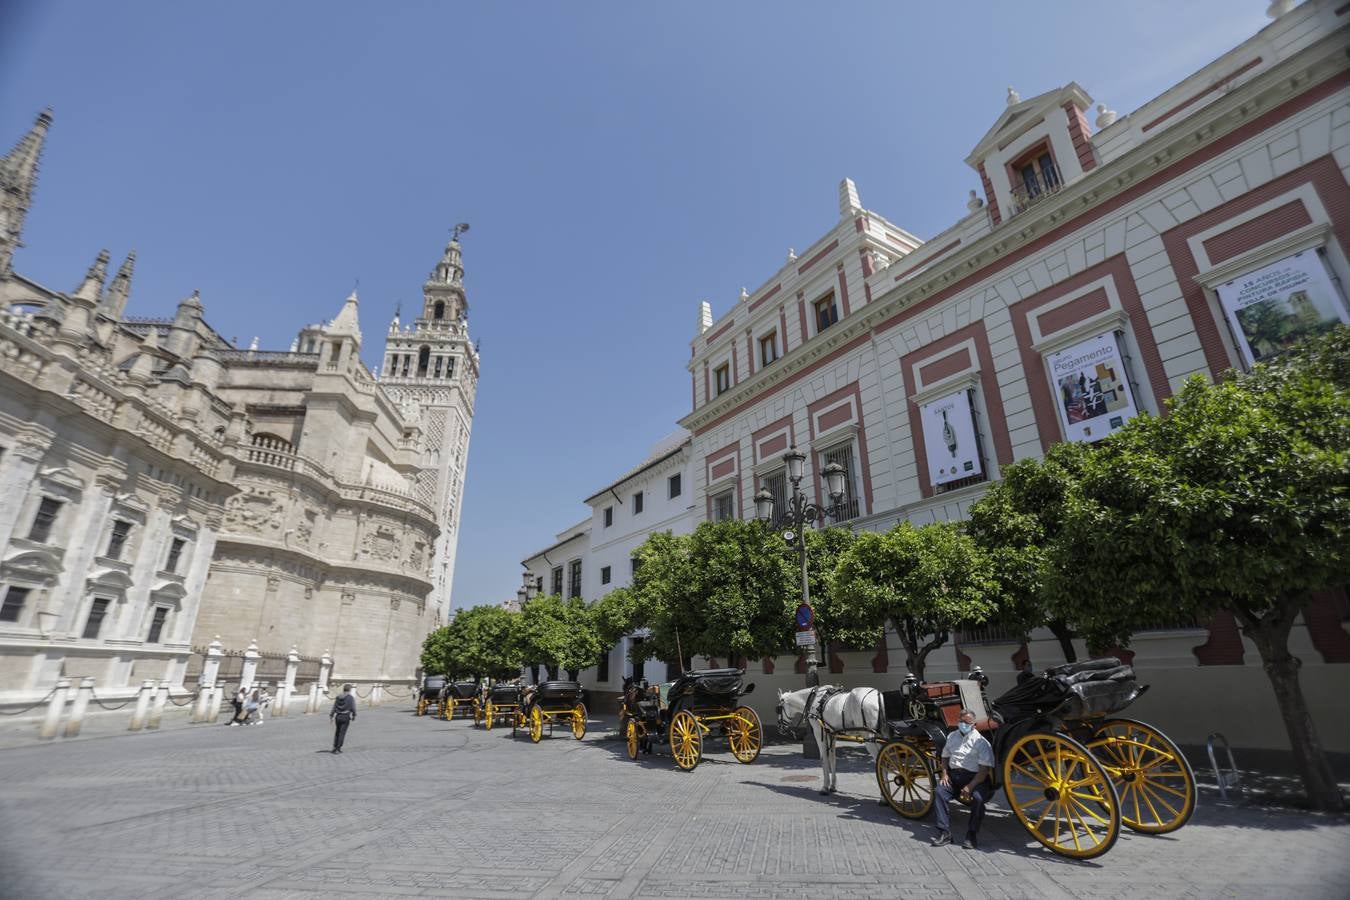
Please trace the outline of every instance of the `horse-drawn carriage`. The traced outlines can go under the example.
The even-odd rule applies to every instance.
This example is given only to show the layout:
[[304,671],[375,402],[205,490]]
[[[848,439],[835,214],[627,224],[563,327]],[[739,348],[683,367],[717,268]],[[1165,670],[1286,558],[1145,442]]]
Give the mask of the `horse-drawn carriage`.
[[477,681],[447,681],[442,697],[441,708],[441,717],[447,720],[453,719],[458,708],[465,714],[472,714],[476,720],[479,703],[479,686]]
[[[840,697],[854,696],[861,711],[851,720],[837,712],[831,725],[824,700],[807,702],[805,715],[821,737],[828,790],[834,740],[876,743],[875,773],[883,799],[900,815],[914,820],[926,816],[933,807],[939,759],[948,734],[956,727],[962,708],[975,713],[975,726],[990,742],[994,751],[993,787],[1002,787],[1016,818],[1033,838],[1055,853],[1076,858],[1092,858],[1108,851],[1119,836],[1121,825],[1138,832],[1162,835],[1182,827],[1196,808],[1195,774],[1177,746],[1155,727],[1117,715],[1148,688],[1137,684],[1131,667],[1111,657],[1057,667],[1006,692],[988,707],[981,679],[926,684],[908,678],[897,692],[856,689]],[[789,694],[780,699],[780,728],[793,722],[782,710]]]
[[669,746],[676,765],[682,770],[691,770],[701,761],[704,736],[712,733],[714,726],[727,739],[734,757],[741,763],[752,763],[758,756],[763,743],[760,719],[752,708],[739,704],[739,698],[750,693],[755,685],[745,686],[741,669],[717,669],[684,673],[673,682],[657,685],[626,683],[620,723],[629,757],[636,760],[640,751],[651,752],[656,735]]
[[555,724],[568,724],[575,739],[580,741],[587,731],[587,711],[582,699],[582,689],[577,681],[546,681],[537,685],[524,687],[520,692],[518,709],[513,720],[513,737],[517,729],[524,729],[534,744],[542,739],[544,725],[548,724],[550,735]]
[[424,677],[421,685],[418,691],[416,703],[416,716],[424,716],[429,709],[434,708],[433,715],[439,713],[442,697],[446,682],[446,677],[438,675]]
[[482,725],[489,731],[495,722],[504,722],[509,721],[515,723],[521,708],[522,687],[516,682],[497,682],[490,685],[484,684],[480,692],[479,703],[475,708],[475,726]]

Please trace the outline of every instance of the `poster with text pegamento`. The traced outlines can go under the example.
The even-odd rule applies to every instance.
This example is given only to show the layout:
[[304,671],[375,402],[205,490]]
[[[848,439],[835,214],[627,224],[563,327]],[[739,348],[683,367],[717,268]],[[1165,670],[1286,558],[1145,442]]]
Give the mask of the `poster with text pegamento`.
[[1137,412],[1114,331],[1106,332],[1047,356],[1057,408],[1067,440],[1094,442],[1121,428]]
[[1328,331],[1339,322],[1350,322],[1346,309],[1316,251],[1307,250],[1265,266],[1218,287],[1220,302],[1247,367],[1274,356],[1300,340]]
[[929,480],[932,485],[939,485],[982,474],[981,462],[977,442],[969,390],[963,390],[934,400],[921,406],[921,420],[929,472]]

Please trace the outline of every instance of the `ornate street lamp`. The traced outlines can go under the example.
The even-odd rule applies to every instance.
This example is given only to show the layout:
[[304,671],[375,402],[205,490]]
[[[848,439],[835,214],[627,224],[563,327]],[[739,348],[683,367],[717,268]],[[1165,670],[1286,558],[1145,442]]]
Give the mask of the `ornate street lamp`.
[[[768,527],[783,529],[783,537],[789,545],[796,543],[800,563],[802,604],[809,608],[810,604],[807,569],[808,553],[804,532],[805,526],[832,518],[838,520],[844,509],[843,501],[846,472],[843,466],[833,462],[826,465],[821,472],[831,503],[827,507],[810,502],[800,486],[804,475],[805,453],[792,446],[783,457],[792,490],[784,511],[775,519],[774,498],[766,488],[759,491],[754,498],[757,519]],[[808,687],[818,686],[818,651],[813,647],[808,654],[806,682]]]

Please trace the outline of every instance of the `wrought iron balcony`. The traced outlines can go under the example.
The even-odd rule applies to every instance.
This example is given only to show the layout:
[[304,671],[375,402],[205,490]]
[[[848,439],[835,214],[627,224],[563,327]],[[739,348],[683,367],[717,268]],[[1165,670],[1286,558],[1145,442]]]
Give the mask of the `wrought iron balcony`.
[[1014,216],[1058,192],[1063,184],[1057,169],[1053,164],[1041,169],[1039,173],[1024,179],[1021,184],[1014,186],[1012,190],[1013,212]]

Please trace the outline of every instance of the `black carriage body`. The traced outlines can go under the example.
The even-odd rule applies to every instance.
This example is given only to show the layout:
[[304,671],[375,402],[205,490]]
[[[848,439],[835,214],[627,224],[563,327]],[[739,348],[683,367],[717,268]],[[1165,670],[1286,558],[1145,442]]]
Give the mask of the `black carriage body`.
[[667,708],[672,715],[681,709],[731,709],[738,705],[737,701],[744,691],[744,675],[741,669],[727,668],[684,673],[672,683],[666,697]]
[[493,685],[488,692],[488,700],[495,706],[512,706],[519,705],[521,697],[521,686],[514,684],[506,683]]
[[544,710],[569,710],[582,701],[582,689],[577,681],[546,681],[541,683],[532,691],[528,693],[524,703],[525,707],[538,706]]
[[444,676],[427,676],[423,680],[419,695],[422,698],[430,702],[438,701],[441,693],[445,686],[446,680]]
[[449,684],[448,691],[450,698],[459,701],[470,701],[478,694],[478,681],[457,681]]

